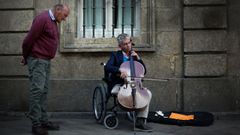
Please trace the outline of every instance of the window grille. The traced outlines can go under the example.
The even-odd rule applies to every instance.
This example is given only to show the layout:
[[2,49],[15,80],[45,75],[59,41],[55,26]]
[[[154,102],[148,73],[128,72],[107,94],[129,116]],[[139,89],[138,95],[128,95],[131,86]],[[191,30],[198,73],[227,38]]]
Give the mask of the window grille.
[[107,38],[116,37],[118,34],[123,33],[127,33],[133,37],[134,36],[138,36],[140,32],[140,4],[141,4],[140,0],[79,0],[78,17],[79,15],[78,24],[78,38]]

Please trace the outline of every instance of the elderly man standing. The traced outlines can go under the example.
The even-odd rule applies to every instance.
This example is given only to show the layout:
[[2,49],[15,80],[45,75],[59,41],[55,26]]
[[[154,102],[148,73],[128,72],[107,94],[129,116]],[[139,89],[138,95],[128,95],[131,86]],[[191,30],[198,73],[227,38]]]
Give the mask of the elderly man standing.
[[68,6],[64,4],[57,4],[51,9],[44,11],[35,17],[32,24],[31,28],[28,33],[23,42],[22,47],[23,58],[21,63],[28,66],[30,83],[29,107],[29,111],[26,115],[32,120],[32,132],[36,135],[47,135],[49,130],[59,130],[59,126],[55,123],[48,121],[47,110],[46,111],[47,105],[47,96],[49,87],[50,65],[50,61],[54,58],[59,42],[59,37],[58,24],[65,20],[69,16],[70,10]]

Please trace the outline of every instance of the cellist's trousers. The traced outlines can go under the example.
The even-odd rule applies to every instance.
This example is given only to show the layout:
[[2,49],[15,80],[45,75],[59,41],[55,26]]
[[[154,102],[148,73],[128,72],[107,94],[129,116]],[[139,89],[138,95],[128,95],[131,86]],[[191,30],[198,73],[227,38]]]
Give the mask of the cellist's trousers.
[[[149,109],[149,104],[151,103],[149,102],[145,108],[137,112],[137,117],[147,118],[148,117]],[[111,92],[113,95],[117,95],[120,89],[121,85],[120,84],[116,84],[113,88]],[[146,88],[145,88],[147,91],[150,97],[150,100],[151,102],[152,95],[151,91]]]

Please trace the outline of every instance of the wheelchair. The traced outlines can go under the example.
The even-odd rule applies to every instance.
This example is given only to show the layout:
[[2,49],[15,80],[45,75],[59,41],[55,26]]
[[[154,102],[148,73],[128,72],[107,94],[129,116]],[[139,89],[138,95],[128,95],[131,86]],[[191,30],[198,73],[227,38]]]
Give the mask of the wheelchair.
[[[110,81],[110,74],[106,72],[105,67],[106,64],[105,63],[101,63],[101,64],[104,68],[104,77],[103,77],[101,82],[96,86],[93,93],[92,102],[92,107],[94,116],[96,121],[101,124],[103,123],[106,128],[109,129],[114,129],[118,127],[119,121],[117,116],[118,104],[117,100],[117,96],[112,94],[111,93],[108,89],[108,88]],[[133,112],[127,112],[127,118],[131,121],[133,121]],[[109,104],[109,100],[110,102],[112,97],[113,101],[113,105],[109,108],[108,109]]]

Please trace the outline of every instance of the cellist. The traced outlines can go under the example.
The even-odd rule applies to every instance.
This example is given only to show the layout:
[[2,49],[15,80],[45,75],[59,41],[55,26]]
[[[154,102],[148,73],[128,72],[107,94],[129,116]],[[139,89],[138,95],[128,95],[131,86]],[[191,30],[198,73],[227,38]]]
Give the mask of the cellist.
[[[133,58],[134,60],[139,62],[143,65],[145,69],[145,74],[146,72],[146,68],[142,60],[138,54],[134,51],[131,51],[133,44],[131,38],[128,34],[123,33],[119,35],[118,35],[117,39],[119,50],[116,52],[112,52],[110,58],[107,63],[105,67],[105,71],[111,74],[110,77],[110,83],[108,87],[110,88],[108,88],[111,92],[111,94],[115,95],[119,92],[120,88],[124,83],[124,79],[128,76],[127,72],[121,71],[120,72],[120,67],[123,62],[129,61],[130,54]],[[151,132],[152,130],[153,129],[146,124],[146,120],[148,115],[149,109],[149,104],[151,103],[148,103],[146,107],[143,109],[138,111],[137,114],[136,123],[135,128],[136,128],[142,131]],[[152,96],[152,95],[150,91],[149,90],[145,88],[150,96],[150,100]]]

